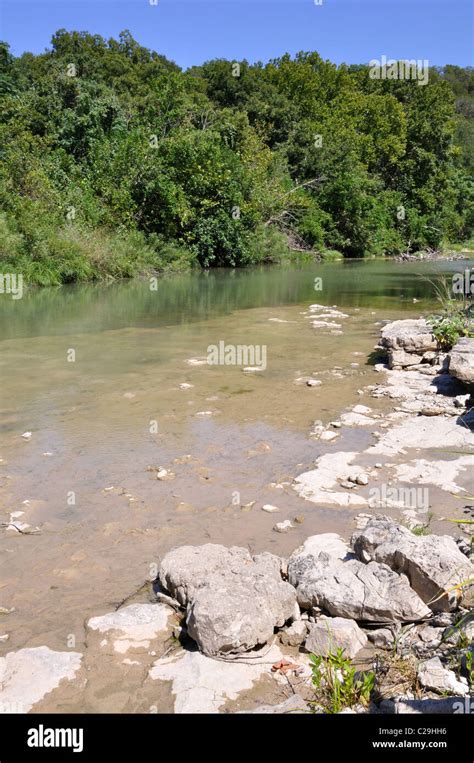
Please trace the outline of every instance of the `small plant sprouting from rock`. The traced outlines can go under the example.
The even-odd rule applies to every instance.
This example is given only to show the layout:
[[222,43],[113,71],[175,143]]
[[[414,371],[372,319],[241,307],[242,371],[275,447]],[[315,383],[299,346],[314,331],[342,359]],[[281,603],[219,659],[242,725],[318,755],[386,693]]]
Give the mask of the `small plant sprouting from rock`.
[[467,295],[463,294],[459,297],[453,294],[452,286],[446,277],[441,277],[436,281],[426,279],[433,286],[438,300],[442,307],[442,312],[428,317],[427,321],[441,349],[447,351],[451,349],[461,337],[474,337],[473,303],[471,294]]
[[365,706],[369,704],[371,693],[375,684],[375,673],[371,671],[357,674],[349,659],[345,658],[343,649],[338,648],[334,654],[330,654],[327,658],[311,654],[310,658],[312,674],[312,682],[317,699],[313,701],[311,705],[323,707],[325,713],[332,714],[340,713],[343,709],[359,705]]
[[442,350],[448,350],[452,348],[460,338],[465,336],[470,337],[474,337],[474,331],[472,325],[472,320],[468,314],[460,310],[457,313],[455,309],[447,311],[443,314],[428,317],[429,325]]

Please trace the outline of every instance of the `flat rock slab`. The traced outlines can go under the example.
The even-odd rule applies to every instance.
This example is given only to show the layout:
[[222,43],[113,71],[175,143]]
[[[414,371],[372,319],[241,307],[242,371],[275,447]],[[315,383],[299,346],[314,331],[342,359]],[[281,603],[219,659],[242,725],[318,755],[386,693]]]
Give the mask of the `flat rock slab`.
[[413,589],[428,606],[435,612],[454,610],[458,607],[466,590],[460,583],[474,580],[474,566],[460,550],[452,537],[432,535],[424,536],[415,536],[406,528],[397,524],[387,517],[380,515],[370,521],[364,529],[355,532],[352,537],[352,544],[358,558],[366,562],[370,560],[388,565],[392,570],[407,576]]
[[309,624],[309,634],[306,640],[305,647],[307,651],[319,656],[327,657],[335,654],[337,650],[342,648],[344,651],[344,656],[351,659],[367,644],[367,637],[365,634],[354,621],[339,617],[331,618],[321,617],[317,622]]
[[198,652],[182,651],[175,655],[156,661],[148,673],[151,680],[172,681],[171,691],[176,696],[174,711],[178,713],[216,713],[230,701],[237,699],[242,692],[250,690],[264,675],[271,675],[271,665],[281,660],[285,656],[275,644],[259,658],[254,656],[244,662],[234,662],[210,658]]
[[28,713],[44,696],[58,687],[61,681],[65,680],[69,681],[74,679],[81,666],[82,654],[70,651],[66,652],[53,651],[46,646],[40,646],[7,653],[5,657],[0,657],[0,713]]
[[209,655],[246,651],[272,640],[275,627],[280,627],[298,615],[295,589],[281,578],[281,558],[268,553],[252,556],[247,549],[207,544],[199,547],[187,546],[174,549],[165,556],[161,564],[159,574],[160,582],[187,610],[187,623],[189,635],[195,640],[203,653]]
[[318,557],[320,553],[324,553],[331,559],[336,559],[345,560],[355,558],[349,546],[337,533],[321,533],[321,534],[310,536],[304,541],[303,545],[297,548],[291,555],[289,561],[299,558],[300,559],[307,556]]
[[294,488],[300,496],[312,502],[317,504],[359,508],[368,506],[365,497],[349,492],[344,492],[333,489],[338,486],[338,478],[347,479],[354,470],[352,462],[357,456],[357,452],[339,452],[325,454],[319,457],[316,462],[316,468],[300,475],[294,480]]
[[377,443],[366,450],[367,454],[381,454],[394,456],[400,453],[405,453],[408,448],[416,448],[425,450],[429,448],[461,448],[465,446],[474,444],[474,436],[468,428],[453,417],[425,416],[420,415],[411,417],[384,433]]
[[165,604],[136,603],[105,615],[91,618],[86,625],[90,631],[96,631],[101,634],[107,634],[108,638],[101,641],[101,647],[108,647],[110,638],[113,649],[116,653],[124,654],[130,649],[147,650],[150,646],[151,642],[161,634],[167,634],[169,630],[168,619],[175,612]]

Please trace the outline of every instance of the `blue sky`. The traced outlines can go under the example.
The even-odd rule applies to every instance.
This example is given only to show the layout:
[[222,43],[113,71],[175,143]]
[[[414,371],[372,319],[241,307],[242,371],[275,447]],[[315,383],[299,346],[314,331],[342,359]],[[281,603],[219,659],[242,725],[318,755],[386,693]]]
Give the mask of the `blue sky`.
[[455,64],[466,66],[474,64],[473,35],[473,0],[324,0],[320,6],[313,0],[156,0],[157,5],[150,5],[155,0],[0,0],[0,38],[10,43],[13,53],[17,55],[26,50],[38,53],[48,47],[53,33],[60,28],[83,30],[115,38],[121,30],[128,29],[141,44],[164,54],[184,68],[217,57],[266,61],[287,52],[294,53],[300,50],[315,50],[333,62],[362,63],[385,55],[389,58],[428,59],[431,65]]

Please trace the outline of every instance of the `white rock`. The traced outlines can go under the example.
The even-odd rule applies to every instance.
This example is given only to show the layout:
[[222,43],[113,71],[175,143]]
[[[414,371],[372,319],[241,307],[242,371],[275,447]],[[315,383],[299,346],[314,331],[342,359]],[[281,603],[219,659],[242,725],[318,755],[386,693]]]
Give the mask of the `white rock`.
[[387,565],[395,571],[407,576],[415,592],[435,611],[449,611],[457,608],[461,601],[463,592],[461,582],[474,579],[474,566],[458,548],[453,537],[432,535],[416,536],[406,528],[381,515],[373,518],[364,529],[354,533],[351,542],[357,556],[364,561],[373,560]]
[[284,521],[276,524],[273,529],[277,532],[281,533],[285,533],[289,531],[289,530],[293,528],[293,526],[290,520],[284,520]]
[[323,431],[325,432],[322,432],[319,438],[322,441],[332,441],[338,438],[339,434],[335,432],[327,431]]
[[458,680],[454,671],[445,668],[438,657],[434,657],[420,664],[418,672],[418,680],[423,687],[429,690],[441,693],[447,692],[460,695],[466,695],[470,692],[466,679]]
[[366,414],[370,414],[372,411],[372,409],[366,406],[362,405],[356,405],[352,410],[354,413],[359,414],[365,415]]
[[27,713],[47,694],[57,688],[62,680],[73,680],[81,666],[82,654],[73,651],[63,652],[54,651],[45,646],[21,649],[15,652],[7,653],[5,657],[0,657],[0,713]]
[[290,557],[289,562],[298,559],[309,556],[318,557],[321,552],[325,553],[331,559],[347,560],[354,557],[347,543],[337,534],[333,533],[324,533],[322,534],[314,535],[307,538],[304,543],[293,552]]
[[351,659],[367,644],[367,638],[365,634],[359,627],[355,621],[339,617],[331,618],[321,616],[317,623],[309,624],[309,634],[306,640],[305,645],[306,650],[316,655],[327,657],[332,654],[335,654],[338,648],[343,648],[345,657]]
[[187,390],[193,388],[194,386],[194,385],[187,383],[180,383],[179,385],[179,389],[183,390]]
[[349,412],[341,415],[341,423],[345,426],[368,426],[374,424],[374,419],[358,413],[353,412]]
[[32,435],[32,432],[26,431],[28,432],[25,432],[21,435],[23,439],[27,440],[31,439]]
[[262,506],[262,510],[268,513],[275,513],[280,511],[281,510],[277,507],[273,505],[269,504],[266,504]]
[[354,452],[338,452],[325,454],[319,457],[316,462],[316,469],[304,473],[296,477],[294,487],[298,494],[310,501],[317,504],[356,507],[364,507],[368,505],[365,497],[345,492],[337,492],[332,489],[338,485],[338,477],[346,478],[353,469],[350,465],[358,454]]
[[91,618],[87,624],[88,629],[102,633],[111,633],[114,651],[121,654],[125,653],[131,648],[148,649],[152,640],[156,638],[160,633],[166,633],[168,629],[168,620],[173,611],[170,607],[163,604],[136,603],[105,615]]
[[272,640],[275,627],[281,627],[296,616],[296,595],[292,586],[282,580],[281,571],[282,559],[267,553],[251,556],[247,549],[235,547],[229,548],[213,544],[196,547],[184,546],[173,550],[164,557],[160,566],[159,575],[161,585],[182,604],[187,607],[187,620],[188,632],[205,654],[214,655],[221,653],[246,651]]
[[176,696],[174,709],[175,713],[216,713],[229,701],[238,699],[240,693],[250,690],[263,676],[270,674],[270,665],[285,657],[277,645],[273,645],[269,651],[264,650],[263,657],[252,658],[245,663],[229,662],[212,659],[198,652],[183,651],[175,655],[157,660],[149,672],[149,677],[154,680],[172,681],[171,691]]
[[332,558],[323,552],[316,556],[291,556],[288,563],[288,578],[290,583],[296,587],[297,599],[301,608],[306,609],[317,606],[333,616],[353,619],[361,621],[383,622],[404,621],[409,622],[421,620],[429,616],[430,611],[420,598],[410,587],[406,577],[397,575],[386,565],[372,562],[365,564],[355,559],[344,561]]
[[307,623],[302,620],[297,620],[280,632],[280,640],[282,644],[290,646],[298,646],[304,642],[307,632]]
[[367,631],[367,635],[370,642],[373,643],[376,648],[380,648],[389,650],[393,648],[394,644],[394,637],[390,629],[386,628],[381,628],[371,631]]

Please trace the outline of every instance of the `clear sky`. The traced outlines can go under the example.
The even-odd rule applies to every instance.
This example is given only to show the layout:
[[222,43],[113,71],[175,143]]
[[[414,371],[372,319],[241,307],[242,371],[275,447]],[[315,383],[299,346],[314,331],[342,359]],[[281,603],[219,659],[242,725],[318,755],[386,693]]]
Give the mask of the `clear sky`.
[[300,50],[315,50],[333,62],[362,63],[385,55],[389,58],[428,59],[431,65],[456,64],[470,67],[474,64],[473,35],[474,0],[323,0],[320,6],[313,0],[0,0],[0,38],[10,43],[13,53],[17,55],[24,51],[41,52],[48,47],[53,33],[60,28],[98,33],[107,38],[117,36],[120,31],[128,28],[140,44],[164,54],[184,68],[217,57],[266,61],[285,52],[295,53]]

